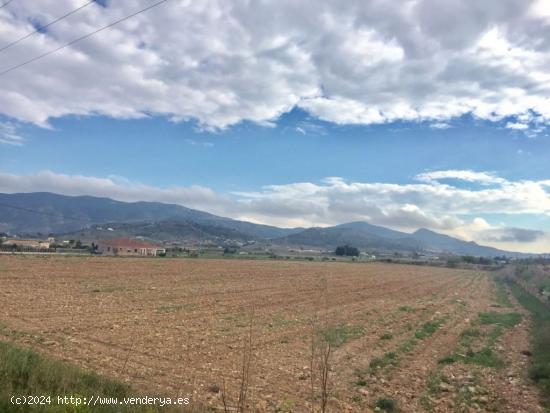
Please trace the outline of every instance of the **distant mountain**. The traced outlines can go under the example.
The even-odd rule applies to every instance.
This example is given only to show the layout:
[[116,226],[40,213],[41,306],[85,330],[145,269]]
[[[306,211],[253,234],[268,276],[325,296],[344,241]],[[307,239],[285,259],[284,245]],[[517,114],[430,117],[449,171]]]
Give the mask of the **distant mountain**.
[[335,226],[334,228],[347,228],[368,233],[379,237],[391,239],[398,239],[405,238],[411,235],[407,233],[389,229],[384,227],[373,225],[367,222],[361,221],[356,221]]
[[[400,251],[421,251],[429,247],[421,241],[407,237],[411,234],[402,233],[364,223],[352,223],[325,228],[310,228],[303,231],[273,240],[272,242],[283,245],[306,246],[328,249],[333,249],[341,245],[348,244],[361,249],[395,250]],[[383,233],[389,235],[384,237]]]
[[326,228],[312,228],[273,240],[274,243],[285,245],[305,247],[314,247],[326,249],[333,249],[340,245],[348,244],[361,249],[413,252],[423,252],[444,253],[458,255],[491,256],[511,255],[516,256],[522,256],[526,254],[505,251],[494,248],[479,245],[474,242],[467,242],[422,228],[411,234],[393,230],[363,222],[353,222]]
[[491,256],[510,255],[510,252],[505,251],[490,247],[480,245],[474,242],[468,242],[464,241],[426,229],[422,228],[411,234],[411,237],[424,243],[437,251],[447,252],[458,255]]
[[6,232],[14,234],[31,234],[68,233],[97,224],[114,223],[130,223],[151,222],[171,220],[191,221],[232,230],[245,234],[250,238],[266,239],[280,237],[293,233],[302,229],[287,229],[235,220],[218,216],[178,205],[153,202],[123,202],[105,198],[86,196],[67,196],[42,192],[32,193],[0,194],[0,232]]

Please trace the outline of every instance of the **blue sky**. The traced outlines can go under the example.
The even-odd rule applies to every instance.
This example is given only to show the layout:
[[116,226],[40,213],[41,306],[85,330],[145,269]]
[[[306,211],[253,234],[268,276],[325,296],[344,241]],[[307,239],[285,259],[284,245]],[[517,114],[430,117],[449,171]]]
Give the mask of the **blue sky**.
[[[411,232],[422,227],[501,248],[550,253],[550,140],[548,128],[550,121],[550,6],[544,0],[511,0],[499,5],[466,0],[438,7],[438,0],[400,0],[399,8],[376,1],[319,1],[254,3],[211,0],[206,3],[172,0],[35,62],[4,72],[20,63],[61,46],[151,4],[149,0],[93,3],[0,53],[0,192],[50,191],[65,194],[106,196],[125,201],[145,200],[176,203],[230,217],[283,226],[326,226],[359,219]],[[81,5],[77,0],[45,0],[40,8],[30,0],[20,0],[0,9],[0,48]]]
[[22,129],[26,142],[23,146],[2,146],[0,161],[13,173],[32,174],[42,170],[93,176],[120,176],[147,184],[161,186],[203,184],[217,191],[253,190],[263,185],[316,181],[332,175],[355,181],[406,183],[419,173],[430,170],[463,169],[494,172],[503,177],[513,179],[547,179],[550,148],[547,135],[529,139],[523,132],[504,128],[506,121],[497,123],[477,121],[468,116],[453,121],[447,129],[432,129],[429,122],[396,122],[382,125],[362,126],[341,126],[317,120],[300,110],[296,109],[277,120],[276,125],[268,127],[246,122],[221,131],[208,132],[200,129],[194,121],[175,123],[161,117],[133,120],[120,120],[104,117],[70,117],[53,120],[51,130],[29,125]]

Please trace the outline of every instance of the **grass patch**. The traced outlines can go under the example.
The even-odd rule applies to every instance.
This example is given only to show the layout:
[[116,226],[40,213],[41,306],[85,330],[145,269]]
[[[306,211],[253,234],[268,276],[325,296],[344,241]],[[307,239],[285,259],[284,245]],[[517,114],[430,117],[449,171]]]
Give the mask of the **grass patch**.
[[439,359],[438,362],[440,364],[452,364],[458,361],[459,361],[459,359],[456,354],[452,354]]
[[448,384],[448,379],[440,372],[436,373],[430,373],[427,379],[426,386],[427,384],[427,390],[430,395],[438,395],[441,391],[441,383],[443,382],[447,384]]
[[391,340],[393,338],[393,334],[389,333],[384,333],[384,334],[380,336],[380,340]]
[[405,305],[400,307],[399,308],[398,310],[402,312],[414,312],[414,308],[410,307],[412,306]]
[[407,353],[411,352],[415,346],[418,342],[415,338],[411,338],[404,341],[398,345],[397,350],[398,352]]
[[477,329],[469,328],[471,329],[464,330],[461,334],[460,336],[461,340],[470,340],[474,338],[477,338],[481,336],[481,332]]
[[483,325],[495,324],[500,325],[504,327],[509,328],[513,327],[521,322],[522,317],[520,313],[515,312],[511,313],[487,312],[485,313],[480,313],[479,316],[480,323]]
[[369,372],[372,373],[376,372],[376,371],[389,366],[394,366],[398,365],[396,353],[392,352],[388,352],[381,357],[376,357],[371,360],[369,364]]
[[361,338],[364,334],[364,328],[359,326],[338,325],[340,326],[330,327],[323,331],[323,335],[325,340],[333,346],[338,347],[354,339]]
[[365,379],[364,378],[367,373],[368,375],[368,370],[362,369],[355,369],[354,372],[355,377],[356,375],[356,379],[354,383],[355,385],[363,387],[367,385],[367,383]]
[[497,304],[502,307],[509,308],[514,308],[513,304],[510,299],[508,293],[504,284],[500,281],[495,279],[495,293]]
[[514,284],[510,286],[512,292],[521,305],[531,313],[532,322],[531,337],[531,350],[533,354],[532,363],[530,370],[530,376],[539,386],[544,394],[546,401],[546,407],[550,407],[550,350],[550,312],[550,308],[546,306],[531,295],[518,286]]
[[420,401],[421,405],[424,409],[426,412],[430,413],[434,411],[433,405],[431,401],[428,396],[424,394],[424,395],[421,396]]
[[367,383],[364,379],[360,378],[359,378],[355,381],[355,385],[363,387],[367,385]]
[[[438,360],[438,364],[452,364],[457,362],[461,362],[467,364],[475,364],[480,366],[499,369],[505,365],[504,361],[498,357],[493,348],[499,337],[501,337],[505,328],[510,328],[518,324],[521,320],[521,314],[517,313],[508,313],[489,312],[485,313],[480,313],[478,319],[474,325],[478,327],[481,326],[495,326],[487,331],[483,331],[477,328],[470,328],[463,331],[460,336],[457,349],[451,354]],[[472,349],[474,342],[480,343],[481,339],[485,341],[480,350],[476,351]]]
[[432,320],[425,323],[418,329],[415,332],[413,337],[403,341],[397,347],[397,351],[401,353],[410,353],[413,349],[418,343],[418,340],[422,340],[429,337],[435,333],[442,325],[445,321],[445,318],[441,318]]
[[[0,412],[5,413],[162,413],[177,412],[171,407],[127,405],[109,405],[88,407],[84,405],[77,406],[70,404],[58,404],[57,396],[71,396],[83,398],[94,396],[105,398],[116,398],[120,400],[126,397],[141,397],[131,392],[127,385],[78,368],[72,365],[40,354],[34,351],[23,348],[14,344],[0,341]],[[51,396],[51,404],[15,405],[10,402],[11,396],[30,396]],[[190,407],[180,406],[178,412],[195,413],[205,412]]]
[[501,368],[504,366],[504,362],[498,357],[490,347],[486,346],[479,351],[468,350],[465,355],[460,357],[464,363],[469,364],[474,364],[486,367],[495,368]]
[[502,337],[503,331],[503,327],[499,325],[496,326],[491,330],[487,333],[488,345],[488,346],[493,347],[496,342],[501,335]]
[[429,321],[423,324],[420,329],[418,329],[415,333],[415,338],[422,340],[432,335],[440,328],[444,321],[443,319],[434,319],[436,320]]
[[[83,371],[72,366],[5,342],[0,342],[0,411],[4,413],[42,412],[92,412],[81,407],[77,410],[75,406],[43,405],[12,405],[9,398],[13,395],[38,395],[51,396],[57,400],[57,395],[96,395],[104,397],[126,397],[130,396],[128,387],[122,384],[99,376],[93,373]],[[109,413],[126,410],[114,406],[112,407],[98,407],[93,411]]]
[[477,411],[488,411],[480,406],[476,398],[479,395],[483,395],[487,394],[486,390],[481,387],[480,372],[477,370],[473,372],[473,377],[470,379],[468,379],[468,384],[460,388],[455,398],[455,412],[468,412],[473,411],[474,403],[478,404],[478,407],[474,409]]

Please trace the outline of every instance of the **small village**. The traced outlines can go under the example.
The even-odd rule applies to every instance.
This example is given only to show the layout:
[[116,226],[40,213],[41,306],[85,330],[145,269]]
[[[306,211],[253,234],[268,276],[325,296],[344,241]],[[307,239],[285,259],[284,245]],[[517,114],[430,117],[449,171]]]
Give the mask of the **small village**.
[[0,244],[0,252],[59,253],[88,253],[116,256],[149,256],[147,257],[161,256],[166,254],[166,249],[161,246],[141,240],[121,237],[112,239],[98,240],[89,244],[82,243],[80,240],[64,240],[58,241],[53,237],[49,237],[45,239],[10,237],[2,237]]

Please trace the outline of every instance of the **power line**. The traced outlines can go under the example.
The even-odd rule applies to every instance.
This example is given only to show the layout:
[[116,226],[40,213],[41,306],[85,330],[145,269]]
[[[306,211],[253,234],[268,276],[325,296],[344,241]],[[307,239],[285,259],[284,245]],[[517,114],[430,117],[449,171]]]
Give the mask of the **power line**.
[[[69,16],[86,7],[91,4],[96,2],[96,0],[92,0],[58,18],[43,26],[38,27],[37,29],[10,43],[0,48],[0,52],[5,50],[15,45],[33,35],[44,30],[49,27]],[[12,1],[14,0],[9,0]]]
[[0,73],[0,77],[12,71],[31,63],[48,56],[74,44],[90,37],[102,31],[142,13],[151,9],[159,5],[168,1],[169,0],[160,0],[145,8],[133,13],[113,22],[94,31],[73,40],[63,45],[35,57],[19,64],[11,67],[1,72]]
[[0,9],[3,8],[12,2],[14,0],[9,0],[7,1],[1,5],[0,4]]

